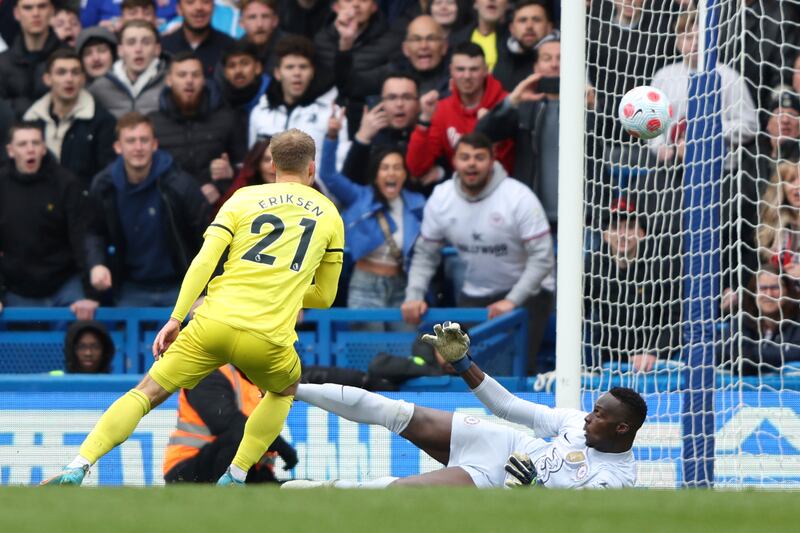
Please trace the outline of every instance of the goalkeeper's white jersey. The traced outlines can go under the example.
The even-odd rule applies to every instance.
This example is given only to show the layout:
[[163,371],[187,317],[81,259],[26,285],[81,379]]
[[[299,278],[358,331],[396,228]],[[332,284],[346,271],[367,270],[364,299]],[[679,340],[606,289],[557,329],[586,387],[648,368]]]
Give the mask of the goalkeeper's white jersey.
[[482,383],[472,391],[494,415],[514,423],[523,425],[533,430],[536,438],[524,434],[525,438],[506,439],[515,447],[514,451],[526,453],[533,463],[537,473],[537,483],[550,488],[618,488],[634,486],[636,479],[636,472],[634,456],[631,450],[621,453],[603,453],[586,446],[584,426],[587,413],[578,410],[553,408],[524,400],[513,395],[487,374]]
[[534,429],[537,435],[548,436],[547,426],[555,422],[559,427],[557,434],[549,443],[540,439],[534,439],[530,444],[531,450],[527,452],[537,472],[537,483],[549,488],[618,488],[634,486],[636,479],[635,459],[631,450],[621,453],[602,453],[586,446],[583,426],[586,413],[575,410],[551,409],[542,407],[549,412],[543,417],[554,418],[543,425]]

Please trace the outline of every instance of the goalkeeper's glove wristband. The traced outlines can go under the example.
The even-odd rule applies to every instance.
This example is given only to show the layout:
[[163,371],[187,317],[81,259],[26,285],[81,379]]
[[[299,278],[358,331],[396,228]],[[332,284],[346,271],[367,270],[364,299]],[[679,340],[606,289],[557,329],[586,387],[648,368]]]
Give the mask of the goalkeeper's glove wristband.
[[461,374],[467,371],[472,365],[473,360],[469,354],[465,354],[465,356],[458,360],[450,363],[451,365],[457,373]]

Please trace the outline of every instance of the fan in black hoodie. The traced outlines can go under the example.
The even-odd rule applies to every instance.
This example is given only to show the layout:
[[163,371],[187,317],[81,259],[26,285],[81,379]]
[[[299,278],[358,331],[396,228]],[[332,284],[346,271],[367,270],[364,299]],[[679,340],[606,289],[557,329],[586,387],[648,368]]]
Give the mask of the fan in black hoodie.
[[66,333],[64,343],[65,369],[67,373],[110,373],[112,360],[115,353],[115,345],[105,326],[101,323],[96,321],[76,321],[71,324]]

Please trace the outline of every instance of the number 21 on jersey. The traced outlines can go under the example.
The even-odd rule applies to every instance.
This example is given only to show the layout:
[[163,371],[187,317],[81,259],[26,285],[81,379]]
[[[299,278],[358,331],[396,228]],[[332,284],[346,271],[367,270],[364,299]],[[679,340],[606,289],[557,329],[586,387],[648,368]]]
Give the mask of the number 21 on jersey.
[[[266,266],[272,265],[277,257],[264,252],[281,237],[285,230],[285,225],[282,219],[275,215],[268,213],[260,215],[253,220],[250,230],[252,234],[260,235],[263,225],[269,225],[273,228],[242,256],[243,260],[251,261]],[[298,224],[304,228],[294,256],[290,264],[290,269],[296,272],[300,271],[316,225],[316,221],[309,218],[302,218]]]

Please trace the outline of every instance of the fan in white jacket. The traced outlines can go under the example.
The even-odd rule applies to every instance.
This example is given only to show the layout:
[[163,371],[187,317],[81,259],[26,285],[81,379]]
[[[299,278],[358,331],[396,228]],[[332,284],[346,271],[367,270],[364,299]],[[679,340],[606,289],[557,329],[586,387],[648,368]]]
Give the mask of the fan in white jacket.
[[[297,36],[286,36],[276,46],[276,66],[273,73],[274,78],[266,93],[251,112],[249,124],[249,145],[252,146],[255,142],[292,128],[296,128],[310,135],[314,139],[316,146],[316,165],[318,170],[320,165],[323,141],[327,131],[328,120],[334,110],[337,91],[335,87],[324,92],[314,87],[313,45],[306,38]],[[350,147],[350,141],[347,136],[347,126],[344,122],[339,137],[336,163],[337,171],[341,169]],[[327,193],[320,180],[316,183]]]
[[[691,74],[697,72],[698,52],[698,30],[694,14],[690,12],[679,15],[676,27],[676,51],[683,57],[682,61],[664,67],[656,72],[651,84],[665,93],[673,107],[674,113],[674,121],[664,134],[649,141],[647,146],[660,160],[681,162],[684,156],[686,120],[689,100],[689,81]],[[755,137],[759,127],[757,112],[743,77],[733,69],[723,64],[718,64],[715,69],[720,78],[722,134],[730,149],[725,168],[730,168],[733,160],[732,155],[740,145],[748,143]]]

